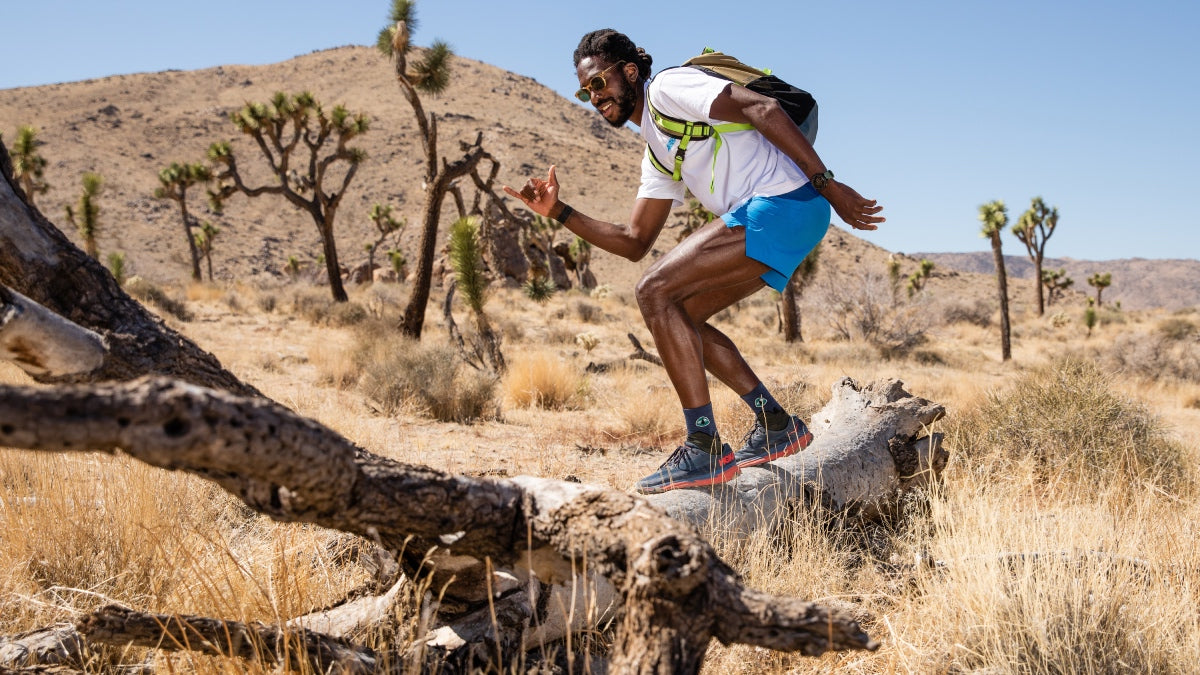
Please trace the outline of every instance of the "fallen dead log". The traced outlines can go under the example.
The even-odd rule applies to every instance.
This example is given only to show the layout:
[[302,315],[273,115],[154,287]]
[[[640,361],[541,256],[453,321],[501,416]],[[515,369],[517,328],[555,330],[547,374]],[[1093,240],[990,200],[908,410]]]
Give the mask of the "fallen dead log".
[[0,671],[7,672],[11,670],[26,670],[41,666],[59,666],[71,669],[83,669],[85,643],[72,624],[57,624],[49,627],[25,632],[13,636],[0,637]]
[[77,623],[77,631],[89,641],[114,645],[127,645],[175,651],[186,650],[217,656],[236,657],[252,661],[264,661],[286,665],[292,668],[310,668],[316,672],[375,673],[381,668],[374,651],[337,638],[301,629],[287,630],[265,624],[231,621],[193,616],[145,613],[110,604],[84,616]]
[[107,380],[128,380],[142,375],[159,374],[247,395],[259,395],[258,391],[225,370],[215,357],[175,331],[123,291],[106,267],[77,247],[36,208],[28,203],[12,172],[12,163],[6,148],[0,142],[0,283],[77,325],[102,335],[107,348],[100,366],[83,373],[78,369],[66,374],[50,372],[30,374],[39,382],[73,382]]
[[392,550],[400,550],[411,536],[438,541],[455,552],[513,569],[528,551],[548,545],[567,559],[585,561],[588,569],[610,580],[624,599],[625,612],[617,630],[611,665],[617,671],[694,672],[700,669],[710,638],[814,655],[830,650],[875,648],[876,644],[847,615],[811,603],[749,590],[692,526],[678,522],[639,497],[585,485],[528,477],[505,480],[474,479],[392,461],[369,454],[335,433],[272,402],[153,377],[128,383],[41,388],[0,386],[0,445],[52,451],[120,450],[152,465],[196,473],[220,484],[255,509],[282,521],[306,521],[365,536]]
[[12,362],[32,376],[45,375],[58,376],[82,374],[95,370],[103,364],[107,349],[103,338],[96,333],[66,320],[19,293],[0,284],[0,358]]
[[678,490],[651,496],[647,500],[681,521],[738,538],[763,528],[774,528],[799,503],[825,508],[832,514],[871,518],[894,507],[901,496],[936,480],[949,457],[941,447],[942,435],[928,433],[929,426],[944,415],[944,407],[908,394],[900,381],[891,380],[860,386],[848,377],[835,384],[830,402],[812,418],[813,443],[801,453],[743,471],[734,481],[704,490]]

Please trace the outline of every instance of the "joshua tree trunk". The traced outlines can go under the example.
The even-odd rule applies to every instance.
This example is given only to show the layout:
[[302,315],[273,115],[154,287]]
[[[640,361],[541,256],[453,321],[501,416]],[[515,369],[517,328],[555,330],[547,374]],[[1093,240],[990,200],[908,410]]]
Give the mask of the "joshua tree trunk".
[[[401,320],[401,329],[404,334],[417,339],[421,336],[426,309],[432,285],[432,270],[437,244],[441,205],[453,181],[471,173],[485,154],[481,146],[482,134],[476,137],[474,144],[464,148],[465,154],[460,160],[446,164],[434,173],[426,188],[426,198],[422,216],[423,223],[418,262],[411,297]],[[427,145],[428,162],[436,167],[436,146],[432,142]],[[436,139],[436,125],[431,119],[430,134]]]
[[183,189],[179,202],[181,213],[181,218],[185,232],[185,236],[188,243],[192,267],[192,277],[194,281],[198,282],[202,281],[202,277],[199,259],[200,257],[195,241],[192,229],[192,223],[186,203],[186,188]]
[[[999,293],[1002,360],[1006,361],[1011,359],[1010,320],[1007,287],[1007,278],[1000,236],[1000,228],[991,233],[990,237],[996,269]],[[1040,290],[1040,275],[1037,282]],[[1039,290],[1039,302],[1041,297]]]
[[785,288],[781,295],[781,320],[785,342],[804,342],[801,330],[801,319],[797,305],[798,299],[794,281],[790,281]]

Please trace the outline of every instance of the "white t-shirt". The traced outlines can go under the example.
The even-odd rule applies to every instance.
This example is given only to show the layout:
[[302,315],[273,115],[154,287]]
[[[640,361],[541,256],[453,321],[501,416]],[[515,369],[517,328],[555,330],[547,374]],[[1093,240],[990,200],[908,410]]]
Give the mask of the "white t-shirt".
[[[710,211],[720,216],[754,196],[774,196],[791,192],[807,183],[808,179],[794,162],[755,129],[721,134],[722,144],[717,154],[714,174],[713,151],[717,139],[690,140],[681,169],[682,182],[677,182],[659,170],[643,154],[639,198],[671,199],[682,205],[686,196],[685,187]],[[690,121],[699,121],[714,125],[726,122],[708,117],[713,101],[731,83],[690,67],[678,67],[662,71],[646,84],[645,97],[663,115]],[[654,124],[648,106],[643,107],[640,132],[659,161],[669,168],[673,167],[678,140],[660,131]]]

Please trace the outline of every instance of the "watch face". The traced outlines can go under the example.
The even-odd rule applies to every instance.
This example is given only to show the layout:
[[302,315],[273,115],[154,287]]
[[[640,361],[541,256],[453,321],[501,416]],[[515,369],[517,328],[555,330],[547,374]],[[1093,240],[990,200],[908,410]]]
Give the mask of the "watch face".
[[813,176],[811,180],[814,188],[818,191],[823,190],[827,186],[828,180],[825,173],[820,173]]

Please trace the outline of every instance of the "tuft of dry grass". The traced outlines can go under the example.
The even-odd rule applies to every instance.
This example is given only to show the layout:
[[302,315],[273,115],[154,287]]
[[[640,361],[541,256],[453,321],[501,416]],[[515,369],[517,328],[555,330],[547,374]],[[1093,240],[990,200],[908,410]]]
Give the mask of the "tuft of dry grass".
[[960,438],[963,450],[974,458],[1002,459],[1004,463],[1015,463],[1028,456],[1044,468],[1047,480],[1057,480],[1067,473],[1071,479],[1106,484],[1113,481],[1154,484],[1175,493],[1187,489],[1192,478],[1185,449],[1166,433],[1161,423],[1144,405],[1115,393],[1110,386],[1111,377],[1091,361],[1067,359],[1030,371],[1006,390],[993,393],[975,415],[964,420]]
[[515,406],[527,408],[532,407],[548,410],[561,410],[581,406],[587,398],[587,380],[578,367],[553,354],[542,352],[526,353],[513,359],[503,380],[502,386],[506,400]]

